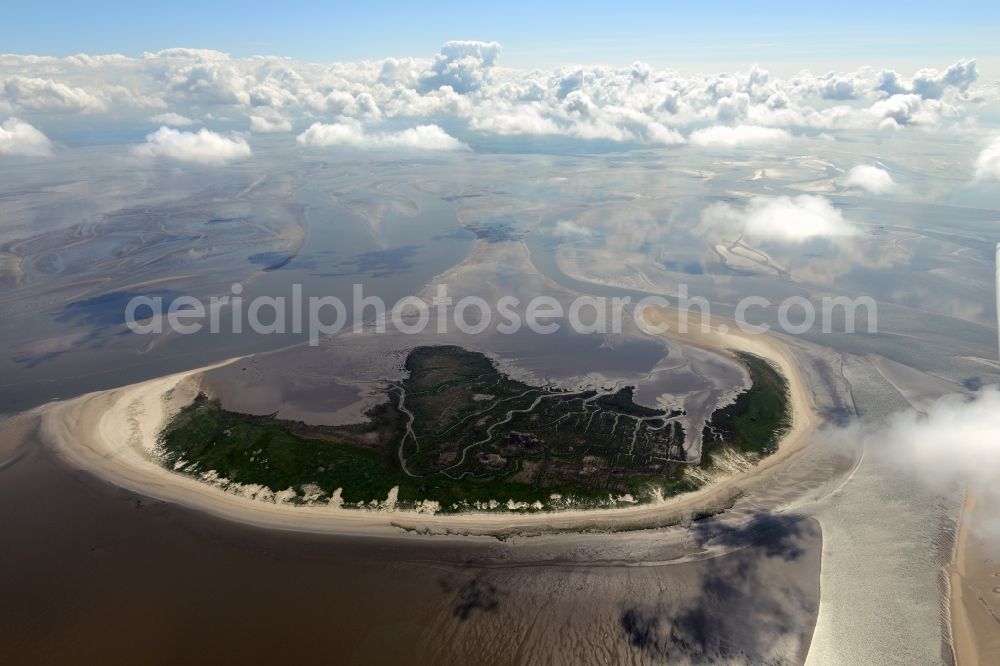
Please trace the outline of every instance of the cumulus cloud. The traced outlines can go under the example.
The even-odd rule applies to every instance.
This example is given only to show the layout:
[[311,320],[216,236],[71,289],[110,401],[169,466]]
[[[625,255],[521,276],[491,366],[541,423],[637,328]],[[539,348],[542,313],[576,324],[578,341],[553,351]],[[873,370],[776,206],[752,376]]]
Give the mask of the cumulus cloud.
[[436,89],[447,86],[459,94],[464,94],[481,89],[489,76],[489,71],[494,65],[501,51],[501,45],[496,42],[462,41],[449,41],[442,46],[431,67],[431,72],[420,81],[424,89]]
[[901,79],[899,74],[892,70],[883,70],[878,76],[874,88],[876,91],[884,93],[889,96],[900,94],[904,94],[908,92],[908,88]]
[[858,165],[850,170],[841,180],[841,185],[848,188],[859,188],[874,194],[880,194],[890,191],[895,188],[896,184],[886,170],[878,167],[867,165]]
[[406,149],[440,151],[468,150],[468,146],[448,134],[437,125],[423,125],[394,132],[368,133],[361,124],[348,122],[329,124],[316,122],[303,132],[297,136],[297,141],[303,145],[320,147],[335,146],[344,146],[354,148],[387,149]]
[[559,220],[553,228],[551,233],[555,236],[566,238],[590,238],[594,233],[586,227],[582,226],[571,220]]
[[561,133],[561,126],[551,118],[546,116],[543,107],[536,103],[519,105],[506,111],[500,112],[488,112],[471,120],[470,126],[474,129],[493,134],[502,135],[556,135]]
[[240,137],[227,137],[203,128],[196,133],[176,130],[164,126],[146,136],[146,142],[133,148],[134,154],[144,157],[163,157],[181,161],[217,166],[251,156],[251,150],[246,140]]
[[692,145],[702,147],[734,147],[771,145],[783,143],[792,139],[792,135],[785,129],[746,125],[742,125],[737,127],[717,126],[697,130],[692,133],[689,140]]
[[[968,484],[973,490],[985,494],[1000,495],[1000,386],[988,386],[973,394],[953,394],[942,397],[921,412],[910,411],[896,414],[885,425],[860,428],[862,435],[868,444],[868,449],[894,467],[911,472],[930,487],[946,488],[956,483]],[[838,436],[848,436],[856,441],[858,426],[850,430],[828,433],[835,442]],[[982,535],[1000,540],[1000,529],[994,528],[992,534]]]
[[[822,433],[826,445],[852,447],[859,441],[865,442],[866,454],[877,458],[890,468],[913,477],[933,490],[947,492],[959,484],[967,485],[974,492],[1000,500],[1000,386],[985,386],[975,393],[945,395],[919,410],[899,412],[878,423],[854,423],[848,426],[826,430]],[[985,521],[978,525],[979,536],[1000,542],[1000,525]]]
[[161,125],[180,126],[185,126],[194,124],[195,120],[180,114],[171,112],[161,113],[150,118],[150,121]]
[[180,47],[163,49],[156,52],[147,52],[143,54],[143,58],[147,60],[173,59],[208,61],[229,60],[229,55],[224,52],[210,49],[203,49]]
[[81,88],[73,87],[51,79],[34,78],[16,75],[3,80],[2,97],[13,107],[31,111],[64,112],[72,113],[104,111],[107,105],[102,99]]
[[858,93],[856,81],[852,78],[848,77],[842,77],[831,74],[826,77],[820,87],[821,97],[825,99],[842,100],[851,100],[858,98]]
[[892,70],[882,70],[875,81],[874,89],[889,96],[904,94],[914,94],[923,99],[941,99],[951,89],[964,93],[979,78],[975,59],[958,61],[942,71],[926,67],[916,72],[910,82],[906,82],[898,73]]
[[251,115],[249,119],[251,131],[259,133],[286,133],[292,131],[292,126],[289,120],[282,118],[271,118],[259,115]]
[[171,91],[176,98],[195,103],[227,105],[246,105],[250,103],[250,94],[248,90],[249,77],[243,74],[238,67],[232,65],[225,61],[209,60],[170,69],[167,78]]
[[976,167],[975,178],[978,180],[1000,180],[1000,135],[993,138],[989,144],[981,151],[976,161]]
[[876,102],[869,109],[870,114],[876,118],[880,128],[889,128],[894,129],[913,124],[932,124],[936,118],[936,107],[928,105],[920,95],[910,93],[894,95],[887,99]]
[[25,156],[42,156],[51,154],[52,147],[49,139],[40,131],[28,123],[15,118],[10,118],[0,125],[0,155]]
[[825,197],[810,195],[800,195],[795,197],[782,196],[772,197],[754,197],[742,208],[726,203],[718,203],[707,207],[702,214],[702,223],[706,226],[733,230],[753,238],[791,243],[800,243],[814,238],[851,236],[857,232],[855,228]]
[[676,130],[655,122],[651,122],[644,126],[644,138],[647,143],[662,145],[678,145],[686,143],[684,137]]
[[501,45],[495,42],[448,41],[431,57],[388,58],[384,60],[319,64],[266,56],[235,58],[218,51],[178,48],[145,54],[141,57],[77,55],[65,58],[0,54],[0,114],[27,117],[32,113],[104,113],[142,117],[168,111],[191,118],[223,117],[248,124],[255,132],[285,130],[285,123],[305,126],[323,117],[333,124],[354,118],[369,127],[434,125],[496,135],[550,135],[564,138],[655,145],[680,144],[687,135],[695,145],[728,148],[769,145],[806,132],[881,128],[939,127],[951,120],[989,113],[974,60],[961,60],[944,69],[922,69],[908,76],[869,67],[814,75],[806,71],[789,78],[776,77],[757,66],[733,73],[684,75],[638,62],[628,67],[570,66],[547,71],[500,68]]
[[912,85],[913,92],[926,99],[938,99],[942,97],[947,89],[952,87],[964,92],[978,77],[978,73],[975,60],[962,60],[952,65],[942,72],[931,69],[920,70],[915,74]]

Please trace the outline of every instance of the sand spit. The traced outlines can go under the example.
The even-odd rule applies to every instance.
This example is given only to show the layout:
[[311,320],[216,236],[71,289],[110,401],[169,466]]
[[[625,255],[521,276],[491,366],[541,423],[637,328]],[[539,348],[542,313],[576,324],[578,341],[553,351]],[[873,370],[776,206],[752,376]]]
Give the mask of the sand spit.
[[996,496],[975,493],[968,489],[963,504],[955,550],[955,559],[948,571],[951,591],[950,611],[953,647],[958,666],[972,666],[978,664],[997,663],[1000,658],[1000,634],[997,630],[1000,620],[1000,568],[997,561],[991,521],[996,514]]
[[[40,408],[42,437],[68,462],[127,489],[164,501],[173,502],[243,523],[272,528],[322,533],[399,535],[402,530],[424,534],[501,535],[657,526],[684,521],[694,514],[723,508],[750,486],[765,480],[800,455],[806,438],[821,421],[810,399],[809,391],[786,343],[776,337],[725,331],[725,323],[713,320],[711,329],[695,334],[678,334],[673,326],[668,334],[689,343],[718,351],[745,351],[768,359],[777,365],[789,382],[793,425],[780,444],[779,451],[752,468],[718,476],[700,490],[658,502],[618,508],[520,514],[477,512],[443,516],[388,508],[377,510],[346,509],[331,505],[295,505],[249,499],[163,468],[153,454],[157,434],[174,411],[190,403],[199,389],[200,374],[234,360],[117,389],[93,393]],[[668,323],[676,316],[672,311],[651,309],[643,314],[649,322]]]

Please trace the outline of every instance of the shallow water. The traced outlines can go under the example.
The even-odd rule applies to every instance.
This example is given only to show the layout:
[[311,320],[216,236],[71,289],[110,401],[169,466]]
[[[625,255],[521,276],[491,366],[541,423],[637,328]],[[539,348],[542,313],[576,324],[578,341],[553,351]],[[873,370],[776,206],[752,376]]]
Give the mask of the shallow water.
[[[232,335],[225,313],[220,334],[167,335],[153,340],[121,331],[125,305],[133,295],[163,295],[166,301],[182,292],[205,300],[211,295],[230,295],[231,282],[242,281],[244,302],[260,295],[291,297],[291,284],[301,284],[303,299],[313,295],[335,295],[349,303],[353,283],[363,283],[366,295],[376,295],[391,303],[418,290],[430,278],[462,260],[472,248],[474,235],[459,224],[452,205],[418,195],[418,208],[409,215],[391,213],[376,231],[358,214],[344,208],[322,190],[338,180],[323,172],[304,175],[305,181],[278,190],[292,193],[278,211],[269,199],[240,209],[241,218],[212,218],[213,200],[183,190],[177,194],[189,219],[171,219],[166,242],[192,252],[207,241],[198,237],[207,228],[221,239],[246,235],[238,228],[223,228],[223,224],[255,225],[286,217],[293,223],[299,214],[308,235],[300,249],[290,248],[263,257],[239,240],[215,260],[162,268],[114,264],[105,256],[114,250],[103,239],[117,234],[113,218],[78,248],[65,250],[91,271],[95,282],[132,280],[149,279],[198,271],[198,279],[176,279],[161,286],[134,288],[124,291],[103,287],[95,293],[110,292],[111,298],[68,294],[57,300],[42,289],[58,277],[39,276],[39,285],[9,289],[0,303],[0,334],[5,352],[0,359],[0,413],[14,413],[53,399],[64,399],[90,391],[132,383],[236,356],[282,348],[306,340],[306,334],[293,334],[290,322],[284,334],[256,335],[244,325],[245,332]],[[254,178],[234,178],[218,186],[232,198]],[[63,243],[76,229],[52,231],[53,243]],[[137,224],[137,234],[162,222],[143,218]],[[25,250],[24,266],[32,267],[38,258]],[[104,259],[108,267],[92,267],[95,258]],[[260,273],[269,264],[281,267]]]
[[820,535],[814,520],[783,516],[742,527],[706,522],[694,539],[669,530],[613,535],[549,537],[503,543],[488,539],[320,537],[245,527],[124,491],[61,465],[28,434],[21,434],[22,454],[15,464],[0,468],[0,515],[5,537],[0,548],[0,591],[5,601],[0,617],[8,639],[0,642],[0,659],[5,663],[121,663],[316,661],[317,654],[344,663],[506,664],[538,659],[558,665],[592,662],[658,663],[678,649],[668,638],[673,622],[695,640],[694,654],[712,656],[739,649],[752,657],[749,663],[798,663],[807,648],[817,604]]

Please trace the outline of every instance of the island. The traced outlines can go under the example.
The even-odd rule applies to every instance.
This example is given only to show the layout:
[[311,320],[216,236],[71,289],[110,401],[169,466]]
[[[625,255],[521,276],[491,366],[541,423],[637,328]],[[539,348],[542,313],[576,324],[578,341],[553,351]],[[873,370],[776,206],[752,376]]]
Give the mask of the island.
[[[796,344],[778,336],[748,333],[714,317],[709,326],[680,333],[675,310],[651,307],[641,315],[650,326],[668,327],[674,339],[742,362],[751,381],[707,419],[699,447],[691,446],[696,434],[665,425],[688,419],[638,403],[629,387],[593,387],[579,394],[511,379],[485,356],[467,350],[430,348],[400,358],[412,371],[399,373],[382,385],[383,399],[364,422],[348,426],[321,426],[284,421],[273,415],[230,413],[214,402],[205,375],[223,367],[243,368],[253,357],[242,357],[49,405],[41,412],[41,436],[68,463],[132,491],[251,525],[317,533],[351,535],[445,535],[501,538],[568,531],[615,531],[664,526],[726,511],[740,497],[765,484],[807,454],[806,440],[822,420],[804,376]],[[448,370],[436,363],[413,373],[418,361],[442,357],[450,357]],[[429,416],[420,412],[435,401],[455,411]],[[460,388],[460,401],[441,393],[463,378],[471,383]],[[586,474],[586,455],[601,458],[601,473]],[[497,404],[503,390],[514,394],[535,391],[512,402]],[[349,457],[360,465],[331,466],[318,461]],[[542,398],[531,411],[506,414]],[[532,421],[531,415],[546,413],[549,421]],[[591,443],[581,447],[572,443],[574,437]],[[675,447],[686,445],[682,462]],[[462,418],[491,407],[477,418]]]
[[751,387],[738,394],[733,402],[717,410],[705,428],[701,460],[689,461],[684,450],[685,432],[677,418],[683,413],[636,404],[633,386],[567,391],[511,379],[484,354],[454,346],[424,346],[411,349],[405,359],[406,378],[385,385],[383,401],[368,411],[368,422],[341,426],[320,426],[228,411],[202,392],[172,417],[160,433],[154,455],[164,467],[235,493],[293,504],[332,504],[347,508],[391,507],[447,513],[470,511],[529,511],[594,508],[653,501],[698,489],[705,475],[688,473],[693,464],[703,471],[712,467],[714,455],[727,450],[755,460],[774,452],[791,423],[787,381],[769,361],[748,353],[736,354],[751,375]]

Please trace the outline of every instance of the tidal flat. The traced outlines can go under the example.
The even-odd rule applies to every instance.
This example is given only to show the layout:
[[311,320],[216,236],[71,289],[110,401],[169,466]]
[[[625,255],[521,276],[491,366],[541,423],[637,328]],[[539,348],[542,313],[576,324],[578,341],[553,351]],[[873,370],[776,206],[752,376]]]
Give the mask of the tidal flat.
[[[141,653],[146,664],[174,664],[177,660],[310,659],[318,650],[336,652],[341,663],[358,664],[409,662],[422,664],[515,663],[522,649],[536,650],[550,663],[574,664],[600,658],[652,664],[684,654],[700,660],[740,651],[761,664],[779,654],[785,663],[800,663],[808,647],[818,601],[820,532],[812,519],[781,516],[744,523],[704,522],[695,530],[655,531],[510,539],[338,537],[255,528],[124,490],[67,466],[36,439],[30,422],[4,423],[4,439],[18,437],[18,462],[2,471],[0,514],[11,546],[0,547],[0,567],[19,574],[0,579],[0,591],[8,601],[3,624],[18,639],[0,644],[0,657],[4,662],[50,664],[132,660]],[[274,609],[293,618],[275,631]],[[237,617],[240,621],[219,626],[220,617]]]
[[[740,363],[683,341],[650,338],[634,330],[599,340],[563,333],[549,337],[415,338],[344,334],[309,350],[294,336],[167,336],[143,340],[125,335],[117,311],[128,294],[145,291],[224,293],[238,279],[253,293],[278,294],[294,281],[345,296],[353,280],[378,285],[386,298],[425,293],[445,280],[478,295],[675,294],[679,280],[704,293],[724,318],[742,293],[815,296],[836,289],[869,291],[881,299],[877,334],[811,334],[783,340],[822,423],[880,417],[919,405],[922,398],[997,380],[991,280],[995,215],[959,193],[948,205],[866,197],[838,190],[828,164],[858,159],[859,145],[802,138],[801,152],[827,155],[822,164],[806,155],[758,180],[748,160],[719,165],[685,147],[667,155],[593,156],[459,155],[388,165],[376,159],[347,163],[307,156],[290,171],[283,151],[261,151],[262,164],[191,178],[164,168],[128,171],[93,148],[66,166],[58,193],[37,188],[37,171],[10,172],[5,186],[27,193],[16,210],[4,209],[4,293],[0,300],[4,411],[10,413],[244,357],[249,370],[230,364],[206,372],[203,387],[229,411],[337,427],[357,423],[385,381],[400,381],[404,350],[423,344],[455,344],[486,355],[513,379],[566,391],[635,385],[634,403],[649,409],[679,409],[661,397],[685,394],[685,444],[691,447],[714,411],[750,383]],[[155,655],[184,657],[188,644],[217,659],[251,655],[246,636],[255,635],[255,654],[288,654],[287,642],[267,632],[262,617],[274,609],[304,609],[291,641],[358,639],[348,663],[399,659],[388,636],[408,638],[421,662],[457,662],[530,644],[559,663],[601,655],[648,664],[675,654],[668,629],[679,617],[704,654],[765,649],[735,626],[706,637],[695,629],[753,598],[729,573],[753,570],[763,577],[754,589],[786,587],[800,610],[789,619],[787,598],[756,608],[776,660],[818,663],[870,662],[888,650],[910,663],[938,663],[949,637],[936,600],[959,501],[923,487],[881,457],[853,448],[800,450],[781,471],[767,471],[718,518],[631,533],[450,540],[388,525],[399,517],[380,512],[393,538],[293,534],[282,515],[266,528],[194,509],[147,478],[128,491],[108,484],[81,462],[68,463],[47,435],[4,423],[3,518],[12,536],[0,550],[6,570],[22,573],[4,578],[5,623],[25,638],[2,647],[14,662],[31,653],[43,663],[101,654],[128,657],[142,644],[164,647]],[[742,201],[771,192],[794,194],[819,188],[847,210],[864,236],[791,250],[763,245],[740,249],[727,237],[713,238],[708,252],[696,224],[702,203]],[[906,184],[918,193],[954,177],[938,168],[941,146],[906,144]],[[239,614],[246,623],[208,637],[204,629],[221,613]],[[112,618],[124,631],[99,645],[90,639]],[[601,515],[586,529],[611,531],[620,520]],[[531,525],[513,525],[517,534],[538,533]],[[566,236],[563,221],[587,231]],[[70,431],[97,426],[80,417]],[[779,528],[759,522],[775,513]]]

